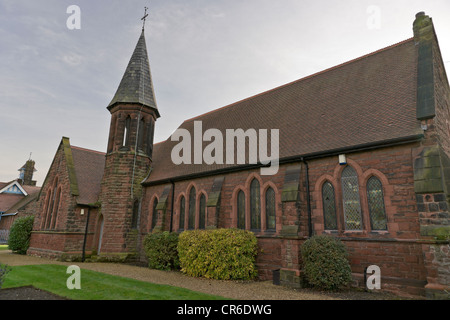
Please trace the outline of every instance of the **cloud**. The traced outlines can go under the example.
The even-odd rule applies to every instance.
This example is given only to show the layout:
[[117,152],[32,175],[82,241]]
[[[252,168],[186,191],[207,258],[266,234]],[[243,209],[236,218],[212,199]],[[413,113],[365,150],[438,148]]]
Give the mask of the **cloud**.
[[73,67],[80,65],[82,62],[83,64],[83,57],[80,55],[73,53],[69,54],[67,54],[63,55],[60,59],[65,63],[70,66]]

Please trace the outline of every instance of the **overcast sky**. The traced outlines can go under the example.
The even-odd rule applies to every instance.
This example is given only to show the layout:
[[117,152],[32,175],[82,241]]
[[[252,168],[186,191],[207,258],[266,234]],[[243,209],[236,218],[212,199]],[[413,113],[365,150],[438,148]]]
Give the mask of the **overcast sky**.
[[[42,185],[62,137],[69,137],[72,145],[105,152],[109,131],[110,115],[106,108],[114,95],[140,35],[145,5],[149,8],[149,16],[146,26],[146,38],[157,102],[161,116],[156,125],[156,142],[166,140],[185,120],[301,78],[404,40],[413,36],[412,25],[417,12],[424,11],[433,18],[446,68],[450,69],[450,0],[392,0],[388,1],[338,0],[138,0],[131,1],[115,0],[37,0],[0,0],[0,181],[9,181],[18,178],[18,170],[28,159],[31,152],[38,171],[33,177]],[[67,22],[73,15],[66,11],[71,4],[81,8],[80,29],[68,29]]]

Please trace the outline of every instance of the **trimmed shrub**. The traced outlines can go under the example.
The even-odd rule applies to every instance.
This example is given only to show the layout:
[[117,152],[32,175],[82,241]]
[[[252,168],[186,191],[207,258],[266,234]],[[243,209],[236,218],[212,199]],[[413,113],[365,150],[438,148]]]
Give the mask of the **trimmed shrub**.
[[34,216],[27,216],[16,219],[11,227],[9,237],[8,243],[9,249],[15,253],[25,255],[29,247],[31,235],[32,230],[34,221]]
[[180,235],[178,247],[181,269],[182,272],[190,276],[222,280],[253,280],[257,275],[257,271],[255,263],[256,257],[258,251],[257,240],[255,236],[252,232],[235,229],[217,229],[215,230],[201,230],[185,231]]
[[179,262],[177,246],[178,246],[178,233],[163,232],[161,233],[156,233],[147,235],[144,240],[144,248],[149,264],[149,268],[153,269],[164,270],[175,270],[179,269]]
[[348,285],[351,280],[351,270],[349,262],[347,249],[341,241],[330,236],[320,235],[309,239],[302,245],[301,250],[305,278],[309,285],[315,288],[326,290],[337,290]]

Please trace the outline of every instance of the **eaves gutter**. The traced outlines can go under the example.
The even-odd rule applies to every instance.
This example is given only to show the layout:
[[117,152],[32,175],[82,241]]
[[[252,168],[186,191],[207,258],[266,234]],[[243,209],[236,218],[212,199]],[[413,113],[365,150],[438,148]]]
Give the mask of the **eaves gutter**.
[[0,217],[3,217],[14,216],[18,214],[18,212],[14,212],[16,213],[8,213],[0,214]]
[[[375,142],[340,148],[307,154],[281,158],[278,165],[300,162],[340,155],[372,150],[382,148],[402,145],[419,141],[424,138],[424,133],[409,136]],[[219,175],[265,167],[269,167],[271,165],[255,164],[248,165],[242,165],[230,167],[209,171],[191,174],[148,182],[143,182],[142,185],[147,187],[165,184],[206,177]]]

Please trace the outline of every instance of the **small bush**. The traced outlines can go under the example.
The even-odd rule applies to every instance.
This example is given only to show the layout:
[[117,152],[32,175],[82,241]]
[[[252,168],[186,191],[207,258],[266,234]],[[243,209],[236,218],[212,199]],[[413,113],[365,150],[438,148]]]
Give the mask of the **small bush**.
[[9,237],[8,243],[9,249],[15,253],[25,255],[29,247],[32,229],[33,228],[34,218],[33,216],[26,216],[28,217],[23,217],[16,219],[11,227]]
[[0,289],[1,289],[5,278],[7,273],[12,270],[11,269],[6,265],[0,264]]
[[178,246],[178,234],[176,233],[163,232],[161,233],[148,234],[144,240],[144,247],[149,263],[149,268],[153,269],[164,270],[175,270],[179,269],[180,264],[179,262],[177,246]]
[[303,261],[303,265],[306,281],[312,286],[319,289],[330,290],[337,290],[349,284],[351,280],[351,270],[348,258],[348,253],[346,247],[341,241],[330,236],[320,235],[309,239],[302,245],[301,252]]
[[181,269],[186,275],[197,277],[203,277],[221,280],[249,280],[254,279],[257,275],[257,271],[255,263],[257,252],[257,240],[254,234],[247,231],[235,229],[219,229],[215,230],[196,230],[183,232],[180,236],[178,247]]

